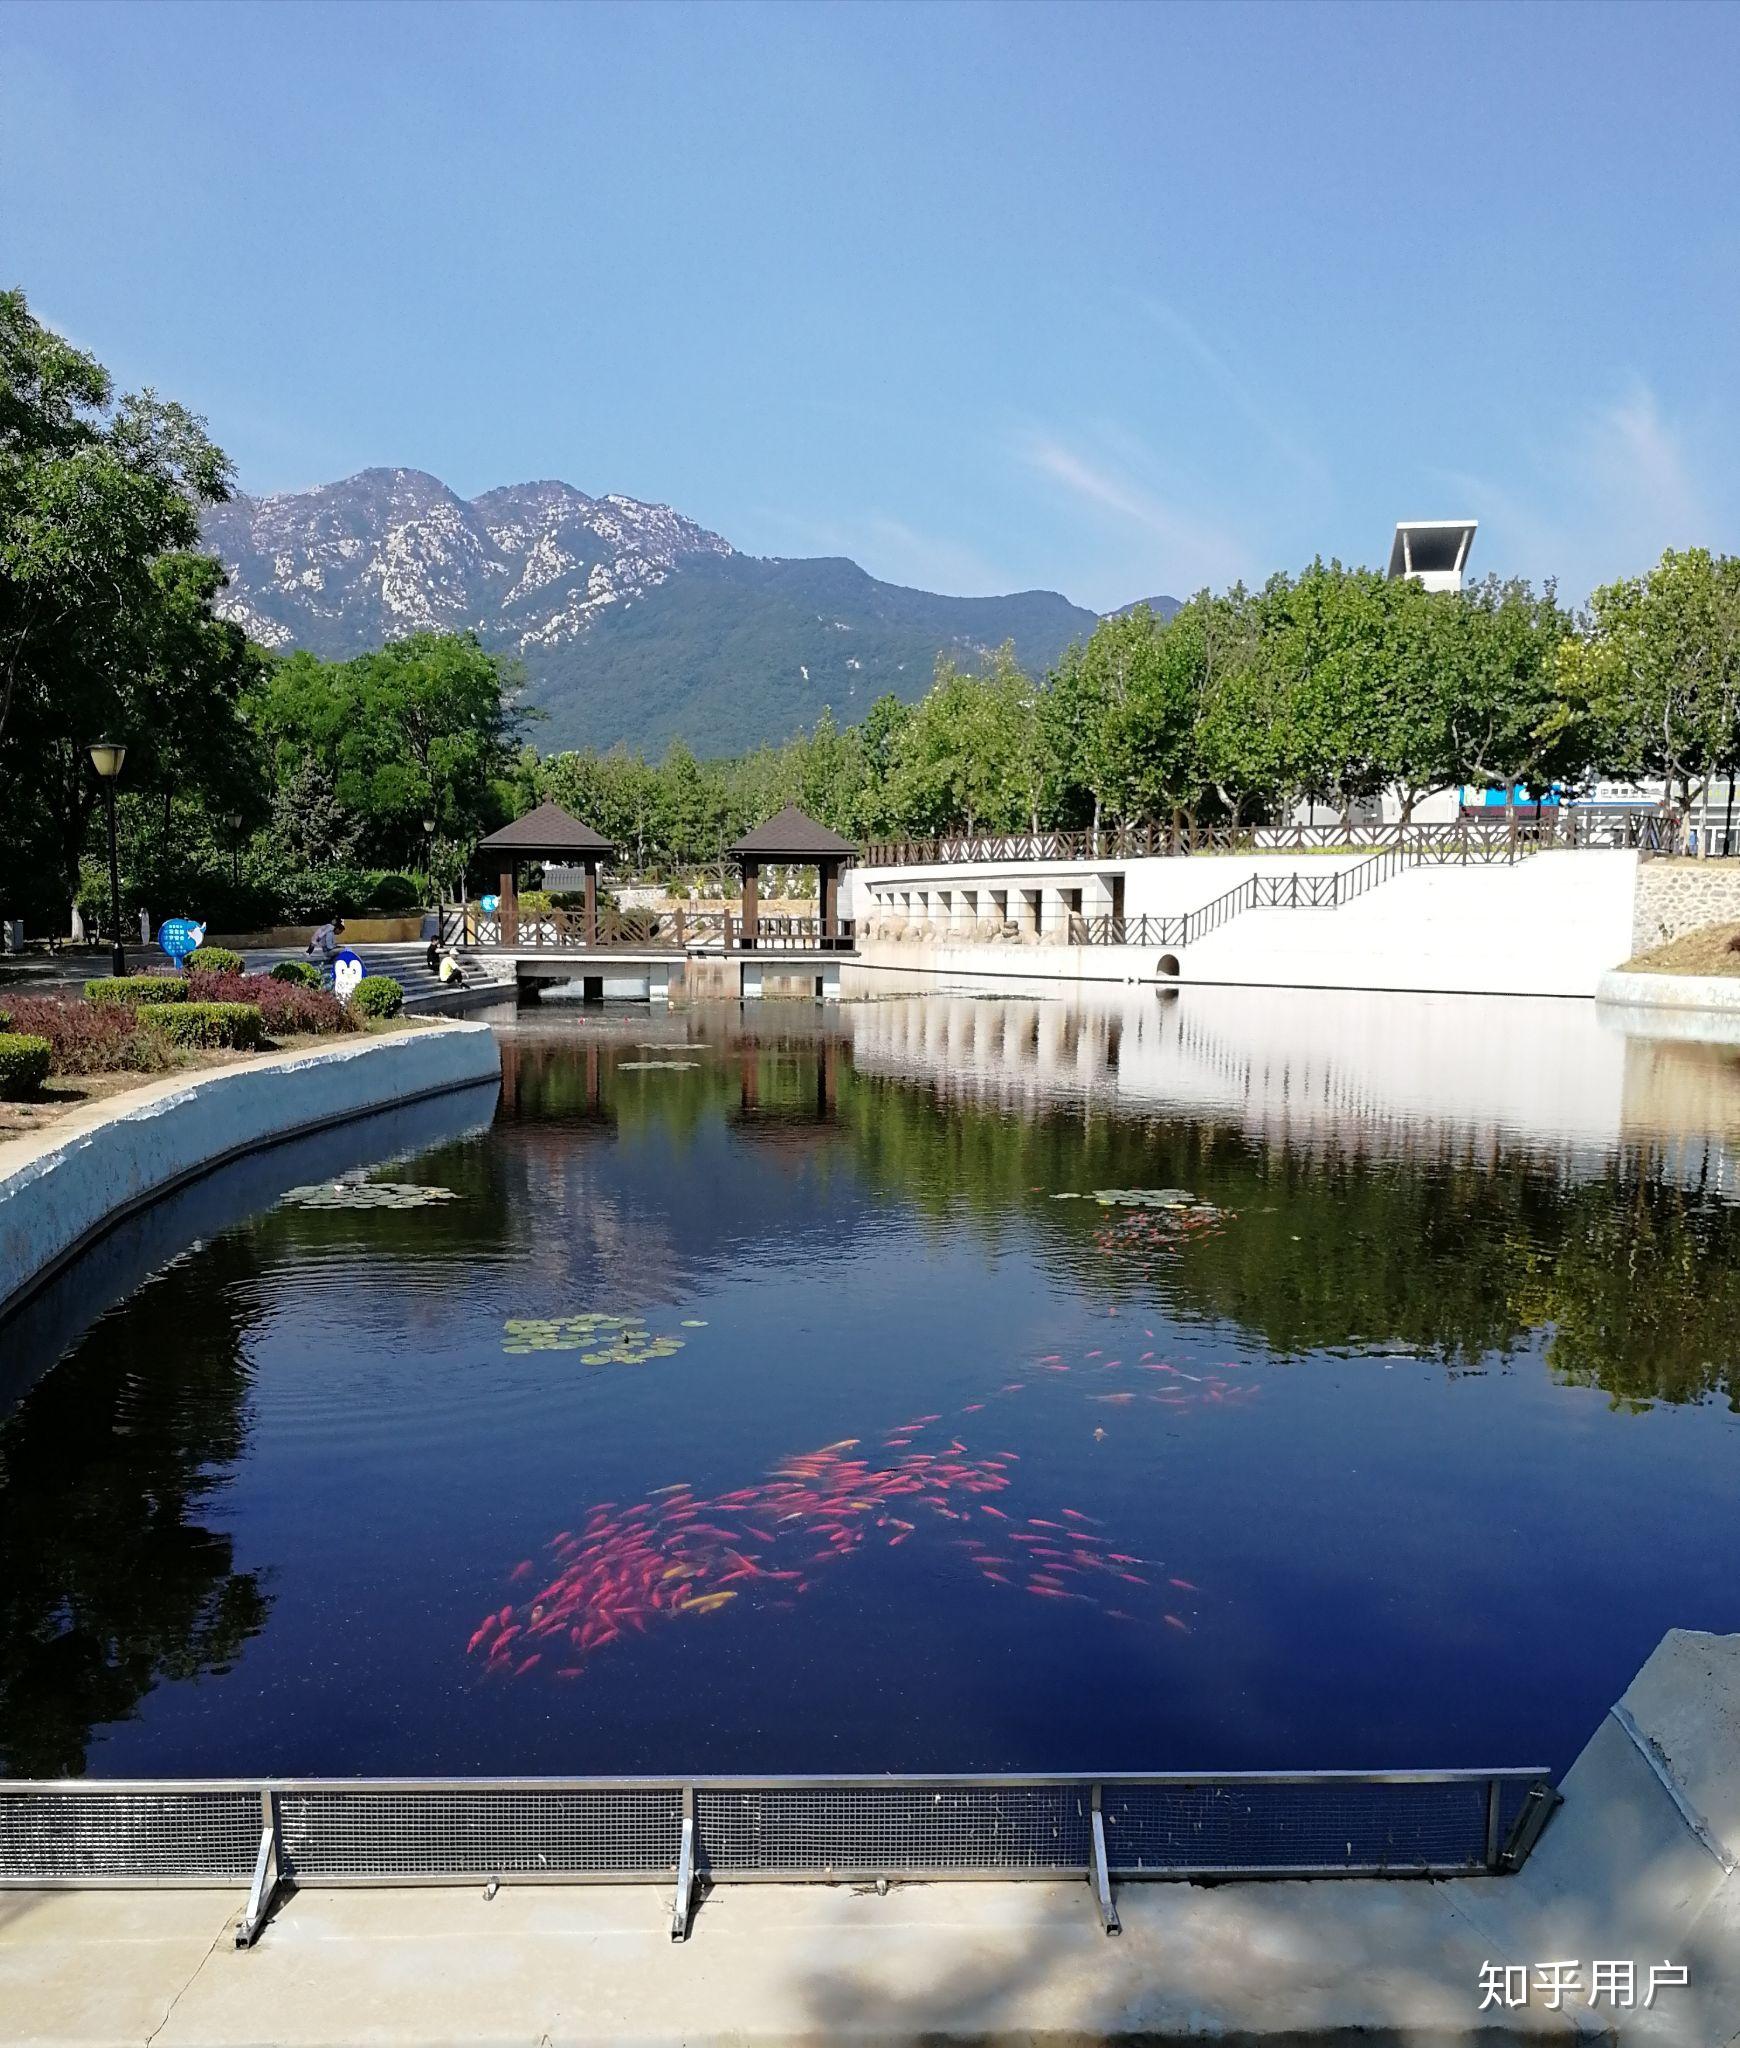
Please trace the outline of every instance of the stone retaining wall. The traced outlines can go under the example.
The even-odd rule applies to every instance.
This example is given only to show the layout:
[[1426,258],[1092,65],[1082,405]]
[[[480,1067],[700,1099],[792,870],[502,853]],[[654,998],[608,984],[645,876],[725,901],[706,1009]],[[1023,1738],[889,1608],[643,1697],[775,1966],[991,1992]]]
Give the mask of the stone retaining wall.
[[0,1315],[117,1220],[213,1166],[263,1145],[425,1097],[497,1080],[500,1048],[487,1025],[453,1023],[348,1041],[315,1051],[278,1054],[192,1075],[179,1073],[73,1112],[41,1133],[0,1144]]
[[1740,862],[1724,860],[1648,859],[1639,863],[1633,920],[1633,954],[1647,951],[1687,932],[1713,923],[1740,922]]

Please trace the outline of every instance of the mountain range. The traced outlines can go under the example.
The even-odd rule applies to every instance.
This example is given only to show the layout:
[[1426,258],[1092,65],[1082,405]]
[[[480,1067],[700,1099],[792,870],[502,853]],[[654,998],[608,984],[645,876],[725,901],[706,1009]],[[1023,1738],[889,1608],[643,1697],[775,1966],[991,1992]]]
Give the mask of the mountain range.
[[[434,477],[411,469],[374,469],[311,491],[235,498],[207,514],[204,537],[230,575],[218,609],[267,647],[342,658],[417,630],[474,630],[485,645],[522,659],[541,749],[624,743],[655,753],[677,738],[705,757],[784,738],[830,709],[841,724],[857,721],[881,693],[920,697],[942,651],[966,664],[1008,639],[1025,667],[1042,671],[1094,628],[1098,616],[1051,591],[959,599],[878,581],[846,558],[752,557],[673,509],[614,494],[596,498],[555,480],[506,486],[465,501]],[[1172,598],[1146,600],[1163,615],[1177,608]]]

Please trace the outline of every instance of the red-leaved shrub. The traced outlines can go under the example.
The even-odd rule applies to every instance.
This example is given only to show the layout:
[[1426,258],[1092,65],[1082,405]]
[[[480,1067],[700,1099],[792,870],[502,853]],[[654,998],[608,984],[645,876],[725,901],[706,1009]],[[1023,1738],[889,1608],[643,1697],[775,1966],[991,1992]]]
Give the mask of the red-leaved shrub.
[[16,1031],[46,1038],[52,1049],[51,1072],[62,1074],[85,1074],[120,1071],[159,1071],[173,1064],[173,1052],[136,1007],[129,1004],[92,1004],[68,995],[8,995],[7,1006]]
[[273,979],[269,974],[190,972],[187,977],[190,1000],[252,1004],[260,1009],[268,1036],[349,1032],[358,1029],[358,1021],[331,992]]

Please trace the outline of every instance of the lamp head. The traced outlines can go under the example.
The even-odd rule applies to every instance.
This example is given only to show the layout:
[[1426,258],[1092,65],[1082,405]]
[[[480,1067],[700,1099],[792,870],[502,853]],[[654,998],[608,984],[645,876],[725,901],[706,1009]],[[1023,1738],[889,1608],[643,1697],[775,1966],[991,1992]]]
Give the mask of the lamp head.
[[106,739],[90,744],[89,753],[93,766],[98,776],[106,781],[111,781],[120,775],[127,750],[125,744]]

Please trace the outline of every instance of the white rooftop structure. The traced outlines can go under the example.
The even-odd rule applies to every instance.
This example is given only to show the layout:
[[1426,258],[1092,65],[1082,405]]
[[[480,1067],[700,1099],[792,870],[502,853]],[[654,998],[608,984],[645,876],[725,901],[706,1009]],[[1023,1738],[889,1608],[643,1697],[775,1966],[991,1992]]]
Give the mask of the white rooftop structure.
[[1412,578],[1431,591],[1456,591],[1462,587],[1463,573],[1478,523],[1472,519],[1397,522],[1388,569],[1389,578]]

